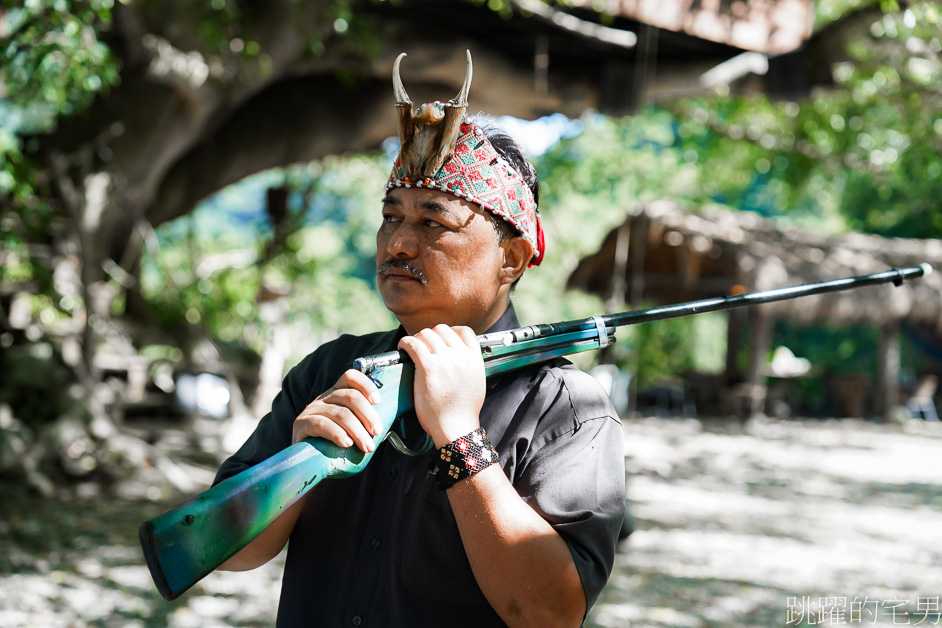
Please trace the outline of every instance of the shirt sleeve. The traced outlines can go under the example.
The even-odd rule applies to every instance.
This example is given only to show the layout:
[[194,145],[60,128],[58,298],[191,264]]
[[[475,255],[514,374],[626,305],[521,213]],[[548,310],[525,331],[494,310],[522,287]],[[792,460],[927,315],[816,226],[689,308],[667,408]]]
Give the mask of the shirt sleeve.
[[541,429],[534,436],[527,462],[520,470],[515,486],[523,499],[551,524],[567,543],[582,581],[588,608],[592,606],[604,587],[612,571],[619,531],[625,514],[625,470],[622,426],[605,393],[592,377],[576,369],[566,369],[556,387],[548,386],[547,393],[555,396],[540,419]]

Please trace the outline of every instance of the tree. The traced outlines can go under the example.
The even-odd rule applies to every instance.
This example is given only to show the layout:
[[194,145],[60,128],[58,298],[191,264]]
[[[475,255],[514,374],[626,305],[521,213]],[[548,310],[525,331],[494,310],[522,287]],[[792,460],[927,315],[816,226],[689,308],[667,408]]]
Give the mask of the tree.
[[[3,1],[0,79],[5,99],[0,105],[0,220],[3,226],[1,290],[9,316],[0,341],[18,350],[5,356],[4,370],[18,367],[9,362],[40,341],[49,360],[71,371],[82,392],[68,404],[89,423],[106,426],[110,421],[99,357],[109,353],[134,357],[141,346],[167,346],[166,319],[142,298],[141,256],[154,242],[154,228],[191,212],[198,201],[226,185],[261,170],[374,147],[396,132],[389,87],[392,59],[403,49],[419,62],[404,64],[404,76],[414,98],[428,100],[457,92],[465,73],[462,41],[492,35],[513,22],[497,11],[473,2],[395,4],[368,0],[337,0],[316,2],[224,0],[196,4],[178,1],[32,0],[22,5]],[[538,111],[568,108],[572,114],[585,106],[590,83],[574,66],[572,78],[537,93],[529,73],[531,48],[515,55],[500,49],[476,53],[476,105],[529,116]],[[284,236],[292,231],[276,219],[272,246],[258,261],[273,259],[296,244]],[[205,344],[198,331],[182,322],[170,331],[175,345]],[[36,423],[62,416],[62,408],[50,408],[47,416],[31,417]],[[55,395],[51,381],[36,380],[44,392]]]
[[[701,179],[701,188],[718,201],[771,216],[781,216],[834,231],[853,230],[899,237],[937,237],[942,234],[942,218],[936,210],[940,189],[942,141],[942,64],[939,59],[942,4],[935,2],[911,3],[905,10],[887,13],[867,9],[857,14],[854,36],[845,41],[846,50],[832,67],[829,84],[817,88],[808,100],[800,102],[773,102],[762,95],[695,100],[675,103],[668,107],[678,120],[679,146],[699,162],[710,165],[709,177]],[[830,32],[821,35],[822,45],[834,46]],[[819,65],[820,57],[810,57],[808,61]]]

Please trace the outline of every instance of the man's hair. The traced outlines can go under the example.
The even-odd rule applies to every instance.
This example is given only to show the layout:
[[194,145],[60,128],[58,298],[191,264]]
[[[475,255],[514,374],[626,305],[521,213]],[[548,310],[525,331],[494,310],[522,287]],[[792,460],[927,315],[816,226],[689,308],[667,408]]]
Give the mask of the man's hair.
[[[537,206],[539,205],[539,185],[538,176],[533,166],[526,158],[517,142],[490,117],[480,114],[469,119],[482,131],[495,150],[521,177],[530,190]],[[521,234],[513,225],[503,218],[492,213],[493,224],[498,236],[498,242],[502,243]]]

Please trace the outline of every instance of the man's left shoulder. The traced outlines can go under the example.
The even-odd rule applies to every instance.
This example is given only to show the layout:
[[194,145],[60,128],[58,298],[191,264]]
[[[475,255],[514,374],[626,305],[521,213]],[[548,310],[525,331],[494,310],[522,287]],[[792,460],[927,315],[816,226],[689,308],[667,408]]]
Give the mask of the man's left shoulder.
[[609,397],[601,384],[591,375],[582,370],[567,360],[558,360],[546,366],[546,376],[553,379],[559,387],[559,394],[557,398],[560,403],[567,401],[571,407],[577,423],[600,418],[610,418],[618,420],[618,416],[612,405]]

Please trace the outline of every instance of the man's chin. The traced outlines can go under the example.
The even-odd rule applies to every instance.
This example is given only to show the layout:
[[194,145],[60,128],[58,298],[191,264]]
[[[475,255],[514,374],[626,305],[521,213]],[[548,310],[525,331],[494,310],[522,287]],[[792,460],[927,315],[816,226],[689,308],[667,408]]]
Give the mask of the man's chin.
[[396,318],[410,334],[416,333],[422,329],[433,326],[441,322],[439,315],[428,307],[414,299],[384,299],[384,305]]
[[384,302],[388,307],[393,304],[399,304],[403,306],[408,306],[411,302],[416,307],[420,307],[421,296],[424,288],[423,284],[417,280],[413,279],[398,279],[385,278],[379,281],[378,288]]
[[424,309],[421,301],[409,295],[406,295],[397,290],[381,290],[381,294],[385,307],[398,318],[401,316],[412,316],[423,311]]

